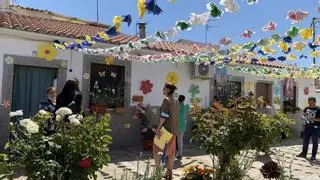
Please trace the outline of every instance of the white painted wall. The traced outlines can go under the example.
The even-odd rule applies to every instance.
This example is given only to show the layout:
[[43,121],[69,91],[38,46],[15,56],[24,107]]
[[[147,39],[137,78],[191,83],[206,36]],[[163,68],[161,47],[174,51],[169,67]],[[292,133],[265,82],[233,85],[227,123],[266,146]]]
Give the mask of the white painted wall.
[[[0,79],[2,83],[2,81],[3,75],[2,71],[3,67],[4,59],[3,59],[5,54],[8,54],[24,56],[33,57],[33,51],[37,51],[37,47],[41,44],[46,42],[37,41],[23,40],[4,37],[0,37]],[[67,77],[68,79],[73,78],[78,78],[80,81],[80,88],[81,86],[82,75],[83,71],[82,73],[83,66],[82,68],[83,55],[80,53],[73,51],[72,54],[72,59],[71,68],[74,70],[71,72],[68,71]],[[68,62],[68,70],[70,67],[70,63],[71,55],[70,51],[61,51],[59,50],[57,57],[54,59],[63,60],[67,60]],[[1,82],[0,85],[0,89],[3,89],[2,84]],[[0,97],[2,97],[2,91],[0,91]]]
[[195,84],[199,85],[200,94],[196,96],[202,99],[201,104],[204,107],[209,105],[209,100],[210,80],[191,80],[190,77],[191,77],[189,64],[184,63],[176,64],[152,64],[138,63],[134,62],[132,65],[131,91],[131,96],[136,95],[144,95],[140,90],[141,81],[146,80],[150,80],[154,85],[151,93],[144,96],[144,102],[152,105],[157,106],[161,105],[163,99],[162,90],[164,85],[166,81],[166,77],[168,72],[174,71],[178,73],[180,77],[180,81],[177,85],[178,89],[176,93],[181,94],[186,96],[186,103],[190,103],[191,94],[188,91],[191,85],[191,84]]

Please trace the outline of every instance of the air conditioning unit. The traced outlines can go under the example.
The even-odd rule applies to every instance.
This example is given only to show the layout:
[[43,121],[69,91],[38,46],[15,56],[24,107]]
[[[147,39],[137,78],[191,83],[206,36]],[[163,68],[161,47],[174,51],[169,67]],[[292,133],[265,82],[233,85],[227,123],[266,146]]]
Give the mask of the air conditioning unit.
[[202,64],[198,64],[192,63],[190,64],[191,74],[191,78],[197,78],[208,79],[212,79],[213,77],[212,67],[209,63],[208,65]]

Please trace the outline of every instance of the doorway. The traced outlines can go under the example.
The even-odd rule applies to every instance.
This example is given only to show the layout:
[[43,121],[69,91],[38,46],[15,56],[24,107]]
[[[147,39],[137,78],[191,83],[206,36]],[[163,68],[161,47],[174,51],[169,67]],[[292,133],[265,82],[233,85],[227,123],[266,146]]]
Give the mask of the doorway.
[[12,98],[12,111],[19,110],[23,110],[24,117],[28,117],[32,116],[38,112],[39,105],[41,101],[45,100],[47,95],[46,91],[48,87],[54,86],[55,79],[57,79],[57,69],[51,68],[41,68],[37,67],[29,66],[14,65],[13,91]]
[[269,104],[272,100],[272,84],[270,83],[264,83],[258,82],[256,85],[256,98],[258,98],[262,96],[264,99],[269,101]]

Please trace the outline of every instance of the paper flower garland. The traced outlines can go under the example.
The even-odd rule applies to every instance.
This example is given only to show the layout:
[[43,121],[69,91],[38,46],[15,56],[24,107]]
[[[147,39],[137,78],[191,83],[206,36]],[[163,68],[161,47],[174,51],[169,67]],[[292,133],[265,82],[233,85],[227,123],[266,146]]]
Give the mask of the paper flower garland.
[[241,35],[242,38],[246,38],[250,39],[255,32],[254,32],[250,30],[245,30]]
[[204,12],[206,13],[200,14],[191,13],[190,19],[190,23],[193,25],[206,25],[208,22],[210,16],[209,12]]
[[312,39],[313,33],[313,29],[311,28],[307,28],[300,30],[299,35],[300,33],[301,38],[306,39],[304,40],[311,39]]
[[145,0],[145,8],[147,9],[148,13],[152,13],[154,15],[159,15],[162,11],[162,9],[157,5],[156,0]]
[[194,97],[198,94],[200,93],[199,86],[199,85],[192,84],[189,89],[188,92],[192,95],[190,96]]
[[179,73],[174,72],[170,72],[167,74],[167,78],[165,79],[167,79],[167,83],[171,84],[176,85],[180,79],[179,75],[177,74]]
[[144,93],[142,94],[146,94],[145,95],[152,92],[153,84],[149,81],[151,80],[144,80],[146,81],[142,81],[140,86],[140,90]]
[[14,60],[15,59],[11,56],[7,56],[5,59],[6,64],[13,64]]
[[220,3],[219,4],[225,7],[225,11],[228,12],[235,13],[239,11],[240,10],[240,6],[239,5],[236,1],[237,0],[220,0]]
[[288,52],[289,50],[289,45],[288,44],[284,42],[280,42],[279,44],[279,48],[283,51],[281,52]]
[[3,107],[7,109],[11,107],[10,101],[8,100],[4,100],[2,104]]
[[145,0],[140,0],[136,1],[138,2],[137,6],[138,4],[138,13],[140,18],[143,18],[144,15],[147,10],[145,7]]
[[114,16],[113,21],[114,24],[116,28],[116,32],[120,32],[121,28],[122,18],[121,16]]
[[270,22],[268,23],[263,27],[263,31],[275,31],[277,26],[278,25],[274,22]]
[[188,22],[184,21],[177,21],[176,24],[177,29],[181,31],[188,30],[188,31],[192,29],[192,24]]
[[294,42],[293,45],[294,50],[298,52],[300,52],[306,47],[306,43],[302,42]]
[[298,27],[294,26],[290,28],[290,30],[285,34],[288,36],[292,37],[293,38],[297,36],[299,34],[299,30],[300,30]]
[[42,44],[38,46],[37,56],[40,58],[44,59],[48,61],[52,61],[57,55],[57,51],[52,44]]
[[309,13],[304,11],[298,10],[292,10],[288,11],[287,15],[287,19],[289,19],[293,22],[291,23],[298,23],[302,21],[307,17],[309,16]]
[[213,17],[217,17],[217,18],[221,16],[223,13],[217,6],[217,5],[214,4],[216,3],[210,2],[207,4],[207,8],[209,11],[211,16]]
[[259,0],[247,0],[247,2],[250,6],[251,5],[256,3],[257,5],[258,1]]

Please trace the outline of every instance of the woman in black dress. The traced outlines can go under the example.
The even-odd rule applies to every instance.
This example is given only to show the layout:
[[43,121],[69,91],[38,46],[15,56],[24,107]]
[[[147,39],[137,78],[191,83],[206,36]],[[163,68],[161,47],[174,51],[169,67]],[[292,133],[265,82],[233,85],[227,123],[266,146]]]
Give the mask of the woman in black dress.
[[56,110],[57,110],[62,107],[67,107],[71,109],[74,115],[75,114],[80,114],[81,112],[82,96],[79,91],[79,85],[78,81],[74,80],[68,80],[64,86],[62,92],[57,96],[56,103]]

